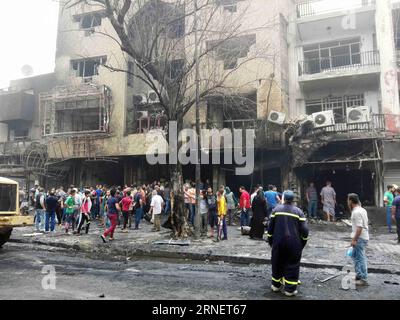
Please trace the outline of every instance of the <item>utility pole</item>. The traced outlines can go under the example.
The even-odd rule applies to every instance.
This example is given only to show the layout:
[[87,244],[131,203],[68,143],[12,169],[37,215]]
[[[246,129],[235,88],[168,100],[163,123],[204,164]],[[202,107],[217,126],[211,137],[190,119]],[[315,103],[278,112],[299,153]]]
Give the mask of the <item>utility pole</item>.
[[195,64],[195,85],[196,96],[195,100],[196,120],[197,149],[197,160],[195,168],[196,194],[196,205],[194,226],[195,230],[195,239],[199,239],[201,235],[200,198],[201,169],[201,155],[200,122],[200,96],[199,89],[200,91],[199,75],[199,54],[198,31],[198,5],[197,0],[194,0],[194,24],[195,50],[194,54]]

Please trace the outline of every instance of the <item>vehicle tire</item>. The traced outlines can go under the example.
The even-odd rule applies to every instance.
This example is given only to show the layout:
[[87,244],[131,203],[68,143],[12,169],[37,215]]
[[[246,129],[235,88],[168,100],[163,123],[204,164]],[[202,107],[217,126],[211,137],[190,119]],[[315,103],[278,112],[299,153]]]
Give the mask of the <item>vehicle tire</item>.
[[0,227],[0,247],[1,249],[2,245],[6,243],[9,239],[11,235],[13,228],[11,227]]

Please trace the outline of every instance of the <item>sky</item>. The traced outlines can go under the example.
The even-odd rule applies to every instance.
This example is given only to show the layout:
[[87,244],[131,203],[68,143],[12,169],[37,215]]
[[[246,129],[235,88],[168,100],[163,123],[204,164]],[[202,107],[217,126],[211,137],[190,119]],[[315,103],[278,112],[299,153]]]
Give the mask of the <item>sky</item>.
[[33,69],[33,75],[37,75],[54,71],[58,14],[58,1],[52,0],[0,0],[0,39],[1,43],[0,48],[0,88],[4,88],[9,86],[9,81],[13,79],[23,78],[24,76],[21,70],[24,65],[30,65]]

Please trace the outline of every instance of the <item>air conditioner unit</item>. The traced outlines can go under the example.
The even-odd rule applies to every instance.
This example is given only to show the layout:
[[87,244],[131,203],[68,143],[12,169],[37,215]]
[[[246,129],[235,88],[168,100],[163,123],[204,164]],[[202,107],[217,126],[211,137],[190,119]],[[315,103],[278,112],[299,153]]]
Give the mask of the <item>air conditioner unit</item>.
[[335,120],[333,110],[327,110],[329,111],[325,111],[314,113],[312,115],[314,126],[315,128],[319,128],[324,127],[331,126],[335,125]]
[[281,125],[284,124],[286,118],[286,114],[279,112],[275,111],[271,111],[268,118],[268,121],[274,123]]
[[138,110],[137,115],[138,120],[146,118],[148,118],[148,111],[139,111]]
[[150,90],[147,95],[147,99],[148,103],[156,103],[160,102],[158,96],[156,92],[152,90]]
[[139,95],[133,95],[133,103],[134,105],[143,104],[147,103],[147,97],[145,95],[141,95],[141,94]]
[[370,122],[371,120],[371,108],[368,106],[360,106],[358,107],[351,107],[347,108],[346,112],[347,114],[347,123],[349,124]]

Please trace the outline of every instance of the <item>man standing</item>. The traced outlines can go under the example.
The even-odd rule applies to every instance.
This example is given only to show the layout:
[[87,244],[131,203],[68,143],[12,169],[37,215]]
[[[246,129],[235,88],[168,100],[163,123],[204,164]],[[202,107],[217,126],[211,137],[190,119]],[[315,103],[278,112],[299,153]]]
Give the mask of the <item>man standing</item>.
[[216,197],[213,193],[212,187],[208,187],[206,197],[208,209],[208,218],[210,226],[210,238],[214,238],[214,226],[218,226],[217,207],[217,201]]
[[358,194],[349,194],[347,202],[349,207],[351,210],[352,231],[351,236],[352,240],[351,245],[353,248],[353,252],[352,257],[355,265],[356,277],[356,285],[368,285],[367,280],[367,263],[366,259],[365,250],[369,240],[369,236],[368,219],[367,212],[361,205]]
[[154,226],[152,230],[153,232],[157,232],[160,231],[161,225],[161,217],[162,209],[164,204],[164,200],[162,198],[157,192],[155,189],[152,193],[152,197],[150,207],[150,213],[152,213],[154,217]]
[[275,190],[274,192],[274,187],[273,185],[269,185],[268,187],[268,191],[265,192],[264,195],[267,201],[267,210],[268,218],[271,214],[271,213],[274,209],[279,202],[280,204],[280,199],[278,194]]
[[300,259],[301,261],[302,251],[307,242],[309,232],[304,214],[299,208],[293,205],[294,197],[294,192],[289,190],[284,192],[284,203],[276,206],[271,215],[268,230],[268,241],[272,249],[271,262],[272,260],[272,283],[271,287],[272,291],[277,292],[281,291],[283,285],[285,296],[293,296],[297,295],[297,287],[299,283]]
[[387,191],[384,195],[384,203],[386,210],[386,220],[389,232],[390,233],[392,233],[392,205],[394,198],[394,192],[395,190],[393,185],[388,185],[387,187]]
[[393,201],[391,211],[392,209],[392,218],[396,221],[397,237],[398,235],[397,242],[399,245],[400,243],[400,187],[397,187],[396,191],[397,195],[395,199]]
[[[55,195],[55,193],[52,189],[49,194],[49,197],[46,198],[45,203],[46,208],[45,225],[45,232],[50,232],[48,231],[54,232],[55,228],[55,213],[58,201],[58,199]],[[50,231],[49,229],[49,225],[51,222]]]
[[308,204],[308,213],[310,218],[315,219],[317,218],[317,214],[318,198],[317,191],[313,182],[311,182],[306,190],[306,197]]
[[107,216],[110,221],[111,225],[104,233],[100,236],[104,243],[108,242],[106,240],[107,236],[110,236],[109,240],[112,241],[114,240],[113,235],[114,237],[114,232],[118,222],[118,213],[121,209],[118,203],[118,201],[116,197],[116,189],[112,189],[110,192],[110,197],[107,201],[106,208],[107,212]]
[[45,230],[45,209],[46,211],[45,202],[45,198],[44,189],[40,187],[39,189],[38,187],[38,192],[35,197],[36,218],[35,219],[36,231],[39,232],[44,232]]
[[240,186],[239,190],[241,194],[239,202],[239,206],[241,210],[240,220],[242,228],[249,225],[249,210],[251,206],[249,193],[245,190],[244,186]]
[[333,189],[331,185],[331,181],[327,181],[325,186],[321,191],[321,201],[323,205],[323,211],[325,212],[327,219],[328,223],[330,221],[334,222],[335,215],[336,197],[336,193],[334,189]]
[[121,201],[122,210],[123,218],[123,229],[122,227],[123,232],[128,232],[127,227],[128,222],[129,218],[129,212],[131,205],[133,201],[131,195],[131,191],[127,191],[125,196]]

